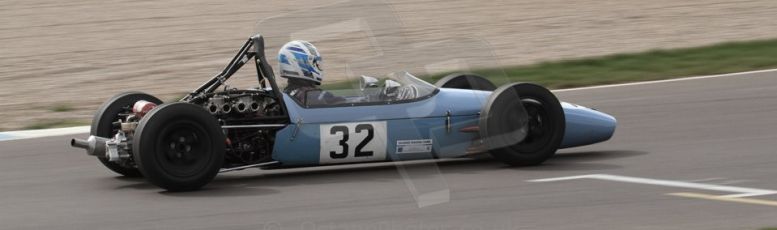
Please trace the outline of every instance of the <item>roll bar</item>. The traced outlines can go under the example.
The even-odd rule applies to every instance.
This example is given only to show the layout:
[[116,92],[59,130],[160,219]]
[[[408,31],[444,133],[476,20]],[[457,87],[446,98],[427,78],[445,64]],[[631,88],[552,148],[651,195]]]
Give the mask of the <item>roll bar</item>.
[[283,115],[287,115],[282,93],[277,84],[272,68],[267,62],[264,50],[265,46],[264,39],[261,34],[256,34],[248,39],[229,63],[222,71],[180,100],[183,102],[191,102],[205,98],[207,93],[212,93],[222,85],[236,72],[245,64],[253,58],[257,71],[257,79],[263,89],[268,86],[264,82],[269,82],[271,88],[281,106]]

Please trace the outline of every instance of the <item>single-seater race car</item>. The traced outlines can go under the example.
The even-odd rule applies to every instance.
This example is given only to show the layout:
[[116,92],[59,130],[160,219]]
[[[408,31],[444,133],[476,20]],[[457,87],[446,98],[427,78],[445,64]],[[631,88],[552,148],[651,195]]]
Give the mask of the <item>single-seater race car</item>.
[[[614,133],[616,121],[612,116],[582,106],[561,102],[545,87],[528,83],[511,83],[497,88],[485,78],[472,74],[453,74],[441,79],[433,85],[405,72],[397,72],[380,79],[366,76],[361,76],[358,89],[333,91],[346,99],[340,104],[308,104],[283,92],[278,86],[273,71],[265,58],[263,37],[258,34],[249,39],[223,71],[177,102],[165,103],[153,96],[139,92],[125,92],[110,98],[96,111],[88,139],[71,139],[71,146],[85,149],[109,169],[125,176],[146,178],[150,183],[171,191],[196,190],[210,182],[218,173],[249,168],[271,169],[334,164],[445,158],[463,158],[486,152],[506,164],[517,166],[537,165],[552,157],[558,149],[592,144],[608,140]],[[259,87],[247,89],[221,87],[240,68],[250,60],[256,65]]]

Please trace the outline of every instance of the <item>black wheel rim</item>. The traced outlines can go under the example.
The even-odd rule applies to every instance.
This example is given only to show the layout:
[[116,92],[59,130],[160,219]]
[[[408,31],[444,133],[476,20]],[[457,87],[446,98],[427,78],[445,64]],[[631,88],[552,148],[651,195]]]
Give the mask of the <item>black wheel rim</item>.
[[547,144],[551,140],[552,126],[553,128],[552,120],[548,118],[548,114],[542,103],[540,101],[532,99],[522,99],[521,101],[529,117],[528,128],[528,132],[526,138],[518,146],[521,150],[521,152],[535,152]]
[[205,169],[211,160],[209,156],[212,149],[209,136],[205,128],[196,122],[185,120],[178,120],[166,125],[159,133],[156,142],[156,160],[164,171],[172,176],[181,177],[185,177],[192,176]]

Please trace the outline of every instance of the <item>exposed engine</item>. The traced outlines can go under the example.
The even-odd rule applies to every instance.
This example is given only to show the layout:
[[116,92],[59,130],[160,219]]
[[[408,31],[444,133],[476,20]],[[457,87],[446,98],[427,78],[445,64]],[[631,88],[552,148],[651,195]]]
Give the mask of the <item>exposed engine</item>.
[[[201,105],[209,112],[217,118],[222,125],[229,126],[254,125],[269,122],[272,117],[277,116],[281,114],[280,107],[273,95],[261,90],[244,90],[233,89],[225,91],[216,92],[206,96],[205,99],[194,101],[193,102]],[[274,143],[275,129],[249,128],[235,128],[233,129],[224,129],[224,133],[227,138],[226,143],[227,145],[225,163],[224,168],[237,167],[237,166],[260,163],[271,160],[272,144]]]
[[245,90],[230,90],[216,93],[211,96],[202,104],[210,113],[219,118],[249,118],[256,117],[271,116],[275,114],[272,107],[275,100],[270,97],[265,93],[261,91]]

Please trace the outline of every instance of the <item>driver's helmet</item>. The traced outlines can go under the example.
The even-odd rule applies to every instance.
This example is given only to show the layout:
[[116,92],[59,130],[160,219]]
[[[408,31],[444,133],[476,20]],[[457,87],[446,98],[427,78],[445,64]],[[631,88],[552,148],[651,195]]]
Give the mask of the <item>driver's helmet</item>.
[[316,47],[306,41],[296,40],[286,43],[280,50],[278,56],[280,76],[289,79],[294,78],[312,81],[315,83],[320,85],[323,78],[323,71],[321,67],[322,58]]

